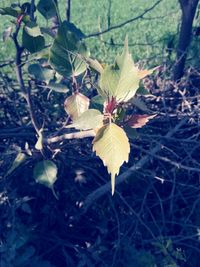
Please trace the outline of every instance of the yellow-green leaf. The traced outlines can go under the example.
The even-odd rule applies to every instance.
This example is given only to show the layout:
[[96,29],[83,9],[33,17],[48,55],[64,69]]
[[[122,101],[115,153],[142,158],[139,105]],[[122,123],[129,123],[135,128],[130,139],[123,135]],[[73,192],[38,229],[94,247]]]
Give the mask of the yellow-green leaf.
[[24,162],[25,162],[28,157],[27,156],[25,153],[19,152],[16,157],[12,164],[12,165],[8,171],[5,176],[8,176],[9,175],[18,167]]
[[103,67],[98,60],[90,58],[85,58],[86,62],[88,63],[91,68],[99,73],[102,73],[104,69]]
[[77,93],[71,96],[66,99],[64,104],[65,110],[73,121],[75,120],[83,113],[87,110],[88,110],[89,106],[89,98],[80,93]]
[[40,150],[44,149],[43,148],[43,136],[42,131],[43,133],[43,129],[42,127],[39,131],[38,135],[38,139],[35,145],[35,149]]
[[114,194],[115,184],[115,176],[118,175],[121,166],[124,162],[128,162],[129,155],[130,151],[130,146],[128,138],[126,134],[122,128],[113,123],[104,126],[99,129],[95,138],[94,137],[93,146],[93,151],[95,151],[97,156],[99,156],[103,162],[105,166],[107,166],[108,171],[111,175],[111,179],[112,195]]
[[101,112],[95,109],[90,109],[79,115],[81,116],[70,125],[66,127],[69,128],[75,128],[79,130],[83,130],[96,129],[97,127],[101,127],[103,124],[103,116]]
[[111,97],[115,97],[118,101],[122,101],[126,102],[127,101],[134,96],[139,86],[139,83],[140,79],[138,73],[138,69],[135,65],[132,59],[131,55],[128,50],[128,40],[126,37],[125,43],[124,50],[122,54],[117,56],[115,60],[115,64],[107,66],[101,74],[100,81],[100,89],[99,93],[103,95],[104,96]]
[[49,160],[44,160],[42,161],[37,163],[34,168],[34,172],[33,174],[35,181],[46,186],[50,188],[53,188],[53,185],[57,179],[57,167],[55,163],[53,161]]
[[82,73],[86,71],[87,65],[83,58],[83,56],[87,57],[89,53],[86,46],[85,42],[82,40],[84,36],[80,30],[76,28],[74,24],[69,22],[65,21],[59,26],[58,30],[57,35],[50,50],[50,58],[49,56],[51,66],[61,75],[65,77],[70,76],[78,76]]

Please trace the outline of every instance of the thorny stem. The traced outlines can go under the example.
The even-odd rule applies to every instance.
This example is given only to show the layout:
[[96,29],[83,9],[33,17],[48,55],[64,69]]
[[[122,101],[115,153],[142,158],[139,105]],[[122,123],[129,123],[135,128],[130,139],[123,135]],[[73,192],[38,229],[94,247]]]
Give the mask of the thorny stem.
[[32,123],[38,135],[40,129],[39,124],[36,118],[36,115],[34,110],[32,101],[31,96],[30,88],[26,88],[23,77],[22,68],[22,63],[21,58],[24,48],[21,46],[20,45],[18,41],[18,36],[21,25],[21,20],[18,24],[17,22],[15,33],[14,31],[12,38],[14,42],[16,50],[16,57],[15,61],[16,65],[16,73],[18,82],[22,91],[23,95],[26,100],[28,107],[31,120]]

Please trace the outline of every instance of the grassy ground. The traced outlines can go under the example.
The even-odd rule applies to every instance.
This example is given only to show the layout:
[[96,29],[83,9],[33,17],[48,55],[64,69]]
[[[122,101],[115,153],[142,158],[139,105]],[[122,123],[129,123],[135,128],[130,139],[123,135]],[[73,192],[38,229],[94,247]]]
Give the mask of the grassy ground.
[[[121,28],[117,29],[105,34],[100,38],[97,37],[88,39],[88,44],[91,50],[92,55],[99,57],[102,60],[111,60],[116,52],[116,50],[120,50],[126,35],[127,34],[129,38],[129,43],[133,45],[130,48],[136,61],[140,59],[151,59],[152,64],[161,63],[165,55],[163,52],[170,37],[177,33],[178,26],[180,15],[178,1],[170,0],[163,0],[160,4],[142,18],[135,21]],[[77,0],[72,1],[71,20],[87,35],[97,31],[101,28],[102,30],[108,27],[109,0],[96,1],[88,0],[87,4]],[[123,0],[125,1],[112,0],[110,12],[110,21],[111,25],[116,25],[142,14],[146,9],[154,5],[157,1],[153,0],[146,1],[144,0]],[[14,51],[11,41],[7,41],[6,45],[4,45],[1,37],[0,44],[0,56],[1,60],[12,58]],[[3,25],[0,29],[0,36],[2,36],[3,30],[11,24],[11,19],[1,15],[0,20],[0,25]],[[65,0],[59,0],[59,7],[63,20],[65,16]],[[3,7],[17,1],[11,0],[9,1],[3,1],[0,5]],[[38,16],[38,21],[43,24],[45,23],[39,13]],[[108,45],[112,40],[116,45]]]

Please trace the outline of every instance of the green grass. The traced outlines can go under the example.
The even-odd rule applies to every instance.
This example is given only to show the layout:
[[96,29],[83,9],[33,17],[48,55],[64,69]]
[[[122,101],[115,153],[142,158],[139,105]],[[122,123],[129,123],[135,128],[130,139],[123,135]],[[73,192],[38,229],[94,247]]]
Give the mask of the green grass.
[[[176,34],[180,17],[180,8],[177,0],[163,0],[157,7],[143,17],[121,28],[117,29],[98,37],[87,39],[88,45],[91,51],[91,55],[100,59],[103,61],[111,61],[116,53],[122,49],[121,45],[122,45],[126,35],[129,37],[130,49],[133,55],[134,61],[143,60],[149,60],[150,64],[157,64],[162,62],[165,56],[164,51],[167,41],[171,36]],[[100,26],[102,30],[107,28],[108,18],[108,10],[109,0],[96,1],[90,0],[86,1],[74,0],[72,2],[72,9],[71,20],[76,25],[87,35],[98,31]],[[135,17],[154,4],[157,0],[123,0],[125,1],[112,0],[111,13],[111,25],[116,25]],[[5,45],[3,42],[1,37],[0,46],[0,54],[1,60],[12,58],[14,54],[14,48],[11,41],[7,41]],[[11,19],[9,17],[1,16],[0,19],[0,25],[3,25],[0,29],[0,36],[2,36],[3,30],[11,24]],[[65,14],[65,0],[61,0],[59,3],[59,8],[61,12],[61,16],[64,20]],[[37,14],[39,23],[45,24],[44,20],[40,14]],[[1,6],[5,6],[12,2],[16,2],[18,1],[2,1]],[[111,38],[117,46],[111,46],[104,43],[110,43]]]

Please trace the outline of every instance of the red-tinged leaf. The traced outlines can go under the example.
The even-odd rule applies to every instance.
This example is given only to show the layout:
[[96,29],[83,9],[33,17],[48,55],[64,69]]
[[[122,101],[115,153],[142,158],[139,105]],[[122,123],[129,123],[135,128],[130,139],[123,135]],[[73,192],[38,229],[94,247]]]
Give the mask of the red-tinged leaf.
[[146,125],[150,119],[153,119],[156,115],[157,114],[152,115],[148,115],[144,114],[144,115],[135,114],[131,116],[128,119],[127,124],[132,128],[140,128]]
[[105,113],[109,113],[112,114],[114,110],[115,110],[117,106],[117,102],[115,97],[111,97],[111,101],[110,99],[107,103],[106,101],[104,105]]
[[160,67],[159,66],[152,69],[148,70],[143,69],[145,70],[140,70],[138,71],[139,79],[142,79],[151,74],[156,70]]

